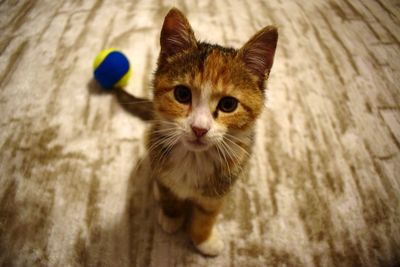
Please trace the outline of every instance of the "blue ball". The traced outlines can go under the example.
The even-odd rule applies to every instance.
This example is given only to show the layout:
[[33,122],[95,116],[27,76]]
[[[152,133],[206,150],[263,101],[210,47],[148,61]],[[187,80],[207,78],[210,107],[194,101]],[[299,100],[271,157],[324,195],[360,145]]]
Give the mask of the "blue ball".
[[95,59],[93,64],[94,72],[94,78],[102,87],[106,89],[110,89],[114,87],[125,87],[127,84],[130,77],[131,71],[129,62],[126,56],[121,52],[111,48],[103,50],[99,53]]

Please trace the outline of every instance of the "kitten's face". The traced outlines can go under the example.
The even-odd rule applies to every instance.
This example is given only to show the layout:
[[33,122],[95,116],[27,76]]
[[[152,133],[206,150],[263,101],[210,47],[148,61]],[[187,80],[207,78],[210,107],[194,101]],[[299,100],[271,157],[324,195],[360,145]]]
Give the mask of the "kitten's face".
[[168,14],[165,19],[161,36],[161,51],[154,82],[154,100],[155,110],[164,127],[160,131],[171,136],[171,142],[183,144],[188,150],[197,151],[204,151],[213,146],[230,146],[230,142],[236,141],[242,134],[247,132],[253,125],[262,108],[264,99],[263,95],[264,81],[271,67],[277,39],[277,34],[274,28],[265,29],[253,38],[240,50],[229,49],[218,46],[197,42],[186,18],[177,9],[172,9]]
[[166,127],[173,127],[180,135],[180,141],[190,150],[204,150],[221,142],[224,136],[235,135],[247,130],[253,123],[255,119],[260,112],[263,104],[263,94],[249,74],[243,71],[243,66],[235,57],[237,53],[233,50],[225,51],[218,47],[199,43],[197,48],[170,59],[157,71],[155,81],[155,109],[161,118],[174,124],[169,123]]

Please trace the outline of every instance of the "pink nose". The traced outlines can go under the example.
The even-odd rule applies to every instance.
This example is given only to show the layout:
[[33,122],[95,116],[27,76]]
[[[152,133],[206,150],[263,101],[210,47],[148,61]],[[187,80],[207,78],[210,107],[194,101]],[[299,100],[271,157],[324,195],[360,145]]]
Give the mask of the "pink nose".
[[200,128],[193,126],[191,126],[192,130],[197,138],[200,138],[204,136],[208,131],[208,129]]

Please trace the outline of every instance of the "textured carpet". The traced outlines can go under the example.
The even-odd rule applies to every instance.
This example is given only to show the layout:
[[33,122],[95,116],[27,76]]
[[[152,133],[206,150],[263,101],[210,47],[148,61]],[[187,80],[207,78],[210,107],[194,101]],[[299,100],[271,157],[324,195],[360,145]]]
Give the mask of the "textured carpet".
[[[400,10],[398,1],[382,0],[348,1],[155,1],[0,1],[0,266],[399,266],[400,260]],[[268,102],[257,126],[256,144],[248,176],[238,182],[227,203],[218,225],[227,243],[223,254],[215,258],[206,258],[196,253],[183,231],[174,236],[165,234],[156,223],[153,198],[150,193],[143,138],[147,123],[127,112],[113,94],[101,92],[92,82],[92,61],[100,49],[116,46],[127,54],[133,67],[133,76],[126,90],[138,96],[151,97],[150,84],[159,49],[158,39],[163,17],[173,5],[187,14],[198,38],[239,48],[254,32],[272,23],[279,27],[280,39],[269,83]]]

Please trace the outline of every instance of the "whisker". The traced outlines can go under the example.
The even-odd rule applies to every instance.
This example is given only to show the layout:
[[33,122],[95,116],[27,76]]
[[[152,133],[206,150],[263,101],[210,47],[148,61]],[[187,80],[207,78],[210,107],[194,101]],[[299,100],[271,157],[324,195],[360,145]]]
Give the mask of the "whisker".
[[235,160],[235,158],[233,156],[232,150],[230,146],[226,143],[224,139],[223,140],[222,138],[221,143],[225,149],[227,153],[227,154],[231,160]]
[[162,166],[166,159],[166,157],[172,149],[174,145],[178,142],[180,135],[176,134],[172,136],[164,143],[165,147],[165,148],[162,153],[158,159],[159,161]]
[[170,143],[172,140],[179,139],[180,133],[175,130],[165,129],[160,129],[162,133],[162,130],[166,130],[163,134],[158,136],[152,145],[150,146],[149,151],[151,151],[156,147],[163,144],[165,145]]
[[[222,140],[221,143],[223,145],[227,152],[229,156],[232,160],[237,162],[238,163],[242,162],[241,161],[241,158],[239,154],[238,154],[239,152],[235,150],[235,146],[234,148],[232,148],[224,141],[226,140]],[[235,173],[237,172],[241,172],[243,169],[243,167],[239,164],[238,166],[236,163],[235,167],[236,170]],[[241,148],[239,145],[235,144],[237,147]],[[242,148],[244,152],[246,152],[248,155],[247,151],[246,151]]]
[[224,137],[226,137],[232,140],[237,142],[238,143],[244,143],[244,140],[242,140],[249,137],[244,137],[240,138],[231,134],[227,133],[225,133]]
[[135,101],[123,102],[121,101],[120,103],[124,105],[128,105],[140,103],[151,103],[154,101],[146,100],[139,100]]
[[154,130],[153,129],[152,133],[163,133],[165,134],[172,133],[176,132],[176,128],[172,127],[168,128],[165,128]]
[[173,125],[177,127],[182,127],[176,122],[171,121],[156,119],[151,119],[153,120],[148,120],[148,122],[156,124],[159,126],[168,125]]
[[[228,175],[229,183],[232,183],[233,176],[232,169],[231,170],[230,165],[228,161],[226,161],[226,165],[228,169]],[[229,147],[224,143],[226,142],[221,142],[222,147],[223,145],[224,150],[227,154],[228,157],[232,159],[232,157],[229,152]]]
[[234,137],[230,135],[226,135],[225,138],[228,141],[236,147],[238,148],[244,153],[248,156],[249,156],[249,155],[248,151],[238,144],[229,138],[233,138]]
[[230,177],[231,176],[231,172],[230,168],[226,155],[225,150],[226,150],[222,143],[217,143],[217,149],[221,151],[222,156],[224,159],[225,164],[227,169],[228,169],[228,173]]
[[[239,163],[243,161],[243,160],[240,156],[239,151],[235,151],[233,148],[231,151],[235,156],[235,157],[238,162]],[[239,144],[233,143],[237,146],[236,147],[240,148],[242,152],[244,152],[245,155],[249,156],[249,154],[245,149],[238,145]],[[243,166],[241,164],[237,164],[236,166],[238,171],[238,173],[242,171],[243,170]]]
[[170,140],[170,139],[175,137],[175,133],[170,134],[172,135],[166,135],[154,141],[154,143],[152,143],[152,145],[148,148],[149,152],[154,151],[152,150],[159,146]]

